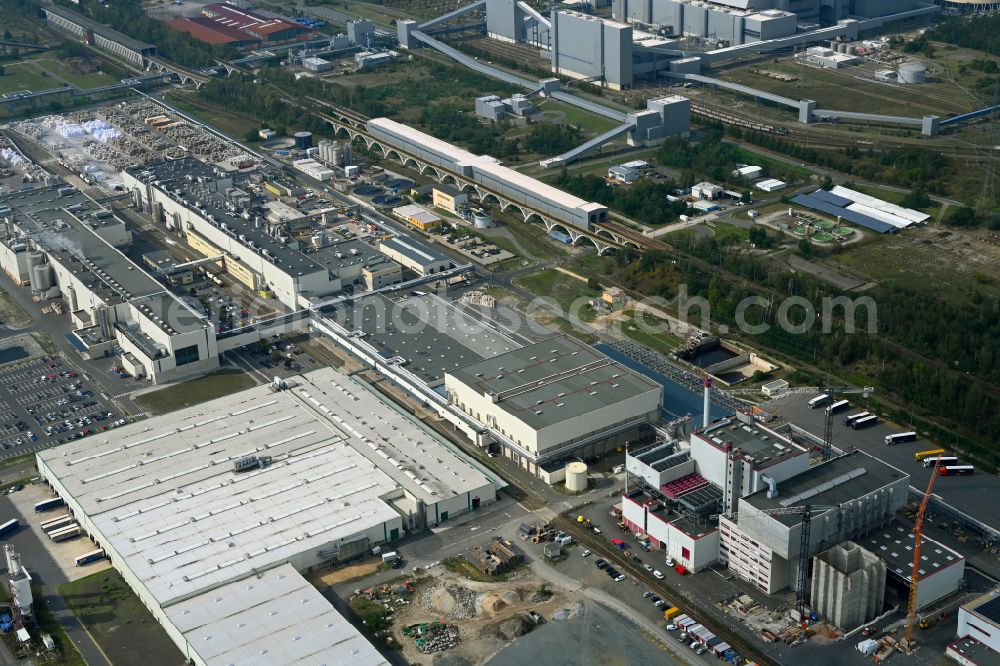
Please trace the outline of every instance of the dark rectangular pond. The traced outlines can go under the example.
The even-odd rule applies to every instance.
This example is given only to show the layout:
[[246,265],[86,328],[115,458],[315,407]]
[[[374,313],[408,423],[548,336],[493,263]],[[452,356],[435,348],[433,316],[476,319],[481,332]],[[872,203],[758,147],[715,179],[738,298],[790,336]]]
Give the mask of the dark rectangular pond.
[[29,357],[29,353],[24,347],[18,346],[11,346],[11,347],[0,349],[0,365],[24,359]]

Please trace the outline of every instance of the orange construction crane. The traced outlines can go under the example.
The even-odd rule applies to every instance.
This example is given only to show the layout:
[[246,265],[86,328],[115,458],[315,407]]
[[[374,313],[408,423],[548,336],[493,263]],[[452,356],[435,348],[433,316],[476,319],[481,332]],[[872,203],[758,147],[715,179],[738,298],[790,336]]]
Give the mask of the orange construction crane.
[[923,531],[923,521],[935,481],[938,475],[941,459],[940,454],[935,460],[930,479],[924,496],[920,504],[916,517],[914,529],[914,556],[910,584],[910,589],[906,621],[905,636],[908,645],[911,650],[914,640],[914,632],[916,623],[917,595],[921,557],[921,546]]

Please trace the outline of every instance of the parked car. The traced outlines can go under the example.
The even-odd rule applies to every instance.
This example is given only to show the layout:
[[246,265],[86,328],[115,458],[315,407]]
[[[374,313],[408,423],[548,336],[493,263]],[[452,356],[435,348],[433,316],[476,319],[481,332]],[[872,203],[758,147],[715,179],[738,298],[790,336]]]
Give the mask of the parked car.
[[642,565],[644,566],[643,567],[646,571],[651,572],[654,570],[652,566],[647,563]]
[[652,592],[647,590],[642,594],[643,598],[648,598],[654,595],[653,594]]
[[593,553],[588,549],[586,549],[582,551],[581,556],[583,557],[587,557],[591,555]]
[[664,579],[664,575],[658,570],[654,570],[653,573],[654,577],[658,579]]

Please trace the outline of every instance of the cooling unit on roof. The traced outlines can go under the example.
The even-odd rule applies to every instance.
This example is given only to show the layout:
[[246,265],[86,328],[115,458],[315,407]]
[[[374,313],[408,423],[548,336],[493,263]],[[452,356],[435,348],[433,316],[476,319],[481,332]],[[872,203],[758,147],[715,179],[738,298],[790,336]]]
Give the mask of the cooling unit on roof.
[[262,469],[270,465],[272,461],[272,457],[268,456],[246,456],[234,460],[234,471],[238,473],[246,472],[256,469]]

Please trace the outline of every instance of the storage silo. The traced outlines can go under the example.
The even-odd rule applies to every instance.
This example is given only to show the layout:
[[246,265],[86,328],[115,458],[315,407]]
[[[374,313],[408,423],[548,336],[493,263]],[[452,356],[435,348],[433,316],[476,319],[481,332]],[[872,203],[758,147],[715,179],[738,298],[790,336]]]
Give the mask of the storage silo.
[[567,490],[571,492],[581,492],[586,491],[588,484],[588,468],[585,463],[578,461],[573,461],[566,464],[565,473],[565,485]]
[[294,136],[295,148],[303,151],[312,147],[312,133],[307,131],[295,132]]
[[37,277],[34,269],[39,266],[44,265],[46,259],[44,253],[33,251],[27,254],[27,272],[31,290],[34,291],[38,291],[39,289],[36,282]]
[[848,45],[846,52],[846,54],[852,56],[856,56],[857,54],[857,48],[853,45]]
[[842,43],[838,43],[837,52],[842,54],[846,54],[847,47],[846,43],[840,42]]
[[474,227],[478,229],[488,229],[494,226],[492,218],[488,213],[480,211],[473,214],[473,219]]
[[926,66],[918,62],[907,62],[899,66],[898,71],[898,82],[908,84],[921,84],[926,82]]
[[54,284],[52,268],[50,264],[43,263],[36,265],[32,268],[32,274],[30,280],[33,290],[44,292],[52,288]]

